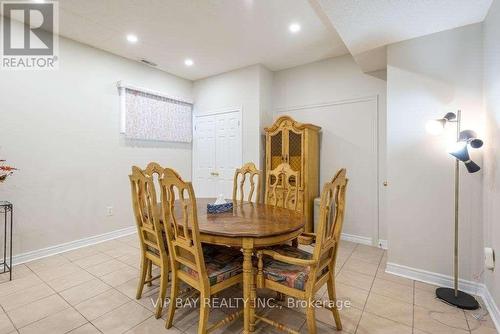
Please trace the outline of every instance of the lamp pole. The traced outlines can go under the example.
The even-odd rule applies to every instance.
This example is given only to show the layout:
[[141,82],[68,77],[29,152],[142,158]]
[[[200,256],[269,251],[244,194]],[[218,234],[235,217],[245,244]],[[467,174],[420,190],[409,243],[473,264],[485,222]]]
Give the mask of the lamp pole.
[[[458,252],[459,234],[459,171],[459,160],[455,157],[455,230],[454,253],[454,291],[455,297],[458,297],[458,290],[459,268]],[[457,122],[457,143],[460,139],[461,123],[461,110],[458,110],[456,124]]]

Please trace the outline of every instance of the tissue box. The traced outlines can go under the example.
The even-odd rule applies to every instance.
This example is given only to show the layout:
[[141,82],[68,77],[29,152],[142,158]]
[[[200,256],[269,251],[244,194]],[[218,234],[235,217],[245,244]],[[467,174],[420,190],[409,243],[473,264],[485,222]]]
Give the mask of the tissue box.
[[232,211],[233,209],[233,203],[231,202],[227,202],[229,203],[219,204],[207,204],[207,213],[212,214],[222,213]]

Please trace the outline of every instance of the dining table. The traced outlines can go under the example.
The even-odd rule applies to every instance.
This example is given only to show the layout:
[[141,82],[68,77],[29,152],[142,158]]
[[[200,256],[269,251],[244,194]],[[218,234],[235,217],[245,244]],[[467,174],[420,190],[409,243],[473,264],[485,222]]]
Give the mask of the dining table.
[[252,258],[256,249],[266,247],[283,244],[296,239],[303,231],[305,224],[305,219],[302,213],[292,210],[264,204],[249,202],[241,202],[233,203],[233,209],[227,212],[214,214],[207,213],[207,203],[214,203],[215,198],[196,198],[199,230],[202,243],[241,248],[243,255],[243,297],[244,301],[243,306],[244,328],[243,333],[249,333],[254,331],[255,323],[255,302],[257,295]]

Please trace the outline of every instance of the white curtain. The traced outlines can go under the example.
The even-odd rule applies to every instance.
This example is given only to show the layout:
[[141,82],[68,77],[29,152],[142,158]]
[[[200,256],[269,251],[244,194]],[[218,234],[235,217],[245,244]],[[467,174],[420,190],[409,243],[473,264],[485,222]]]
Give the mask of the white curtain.
[[167,98],[135,90],[127,88],[125,91],[125,137],[133,139],[162,141],[183,142],[192,142],[192,105],[188,103]]

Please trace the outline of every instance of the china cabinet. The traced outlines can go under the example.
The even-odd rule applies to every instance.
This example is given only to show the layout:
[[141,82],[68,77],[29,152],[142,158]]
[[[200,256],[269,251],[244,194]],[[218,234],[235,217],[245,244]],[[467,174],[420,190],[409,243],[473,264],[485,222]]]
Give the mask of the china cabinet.
[[297,204],[296,206],[298,211],[302,212],[306,219],[305,232],[313,232],[313,204],[314,200],[319,194],[319,132],[321,128],[312,124],[306,124],[300,123],[288,116],[282,116],[277,119],[272,126],[265,128],[266,136],[266,162],[265,171],[266,175],[283,163],[288,164],[292,170],[298,172],[297,184],[298,188]]

